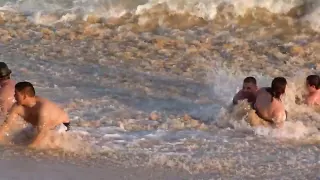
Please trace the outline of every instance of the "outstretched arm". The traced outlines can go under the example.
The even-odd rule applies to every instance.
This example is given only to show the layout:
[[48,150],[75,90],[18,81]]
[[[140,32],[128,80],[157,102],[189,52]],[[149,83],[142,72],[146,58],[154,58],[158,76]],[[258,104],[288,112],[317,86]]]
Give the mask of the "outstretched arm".
[[239,103],[238,102],[242,97],[242,91],[241,90],[234,96],[233,101],[234,106],[235,105]]

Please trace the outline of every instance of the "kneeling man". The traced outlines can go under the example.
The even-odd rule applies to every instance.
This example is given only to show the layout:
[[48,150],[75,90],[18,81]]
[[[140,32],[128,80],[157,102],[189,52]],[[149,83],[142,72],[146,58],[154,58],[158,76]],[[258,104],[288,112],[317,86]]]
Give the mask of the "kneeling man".
[[16,103],[12,107],[6,119],[0,128],[0,140],[3,140],[3,136],[9,132],[12,128],[13,123],[19,115],[23,120],[29,123],[34,127],[37,132],[37,134],[34,140],[29,146],[33,148],[38,147],[44,138],[50,130],[53,130],[60,125],[64,124],[67,128],[68,131],[70,127],[70,122],[67,113],[62,110],[59,106],[52,102],[44,98],[35,95],[35,90],[33,86],[30,82],[20,82],[15,85],[15,95]]

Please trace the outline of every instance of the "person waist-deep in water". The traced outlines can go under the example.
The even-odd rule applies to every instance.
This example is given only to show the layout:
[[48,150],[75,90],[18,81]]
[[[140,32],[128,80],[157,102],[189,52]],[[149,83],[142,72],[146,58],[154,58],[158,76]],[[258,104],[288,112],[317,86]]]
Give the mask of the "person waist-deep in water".
[[320,77],[317,75],[309,75],[306,79],[306,87],[308,94],[307,94],[305,99],[305,103],[310,106],[319,106],[320,104]]
[[235,96],[233,98],[233,103],[234,105],[238,104],[238,101],[246,99],[252,106],[256,99],[256,95],[258,88],[256,79],[253,77],[246,77],[243,81],[243,86],[241,90],[237,92]]
[[286,111],[283,103],[281,99],[284,94],[286,89],[287,83],[286,79],[283,77],[275,77],[272,82],[271,87],[265,87],[258,90],[256,100],[254,104],[254,110],[250,112],[249,111],[249,115],[248,120],[251,126],[263,126],[274,127],[278,128],[282,127],[287,117]]
[[0,128],[0,140],[4,140],[5,134],[9,132],[13,128],[14,122],[19,115],[24,121],[25,121],[31,124],[36,130],[37,134],[33,140],[29,147],[38,147],[48,132],[54,129],[61,124],[65,124],[69,130],[70,121],[67,113],[56,104],[42,97],[36,96],[34,86],[29,82],[20,82],[15,85],[15,95],[16,103],[12,107],[6,119]]

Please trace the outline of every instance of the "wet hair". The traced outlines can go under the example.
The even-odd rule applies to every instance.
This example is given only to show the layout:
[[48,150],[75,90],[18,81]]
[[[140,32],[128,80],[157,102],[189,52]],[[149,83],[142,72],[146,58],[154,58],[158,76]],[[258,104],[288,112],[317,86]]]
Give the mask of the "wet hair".
[[256,81],[256,79],[255,78],[250,76],[251,77],[246,77],[243,81],[243,83],[251,83],[255,85],[257,84]]
[[271,88],[267,88],[266,91],[270,93],[272,97],[271,101],[273,101],[273,98],[279,99],[280,101],[280,96],[285,93],[285,91],[287,83],[286,79],[283,77],[277,77],[273,79],[271,86]]
[[20,82],[15,85],[15,90],[26,95],[30,97],[34,97],[35,95],[35,90],[32,84],[29,82],[23,81],[25,82]]
[[6,80],[11,79],[10,75],[5,76],[1,77],[0,78],[2,80]]
[[308,85],[313,86],[315,86],[316,89],[319,89],[320,87],[320,77],[317,75],[309,75],[306,79]]

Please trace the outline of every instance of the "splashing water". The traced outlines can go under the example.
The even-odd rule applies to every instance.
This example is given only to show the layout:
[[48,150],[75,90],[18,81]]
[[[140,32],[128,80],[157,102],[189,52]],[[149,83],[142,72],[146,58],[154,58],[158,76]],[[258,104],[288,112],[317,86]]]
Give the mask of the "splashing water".
[[[319,35],[317,31],[319,10],[317,1],[235,1],[219,0],[211,1],[201,0],[186,1],[182,0],[170,1],[163,0],[143,1],[38,1],[1,1],[0,26],[0,60],[8,63],[13,72],[13,78],[17,80],[28,80],[35,84],[37,94],[44,96],[60,104],[69,113],[72,124],[71,132],[49,138],[48,142],[66,151],[77,153],[92,153],[102,157],[111,157],[128,165],[165,166],[184,169],[192,173],[199,172],[216,172],[220,175],[229,179],[234,177],[247,179],[249,174],[258,179],[267,178],[300,172],[308,172],[319,164],[314,155],[319,152],[314,145],[319,144],[319,114],[309,107],[296,103],[296,99],[301,99],[304,92],[305,77],[309,74],[317,72],[319,68]],[[285,76],[289,82],[284,100],[289,116],[283,130],[264,128],[251,128],[246,121],[249,109],[246,101],[234,107],[229,106],[234,95],[241,87],[243,79],[247,76],[257,77],[259,87],[270,86],[271,80],[277,76]],[[289,166],[293,161],[294,167]]]
[[[300,0],[289,0],[291,1],[281,0],[277,1],[273,0],[264,1],[252,0],[249,1],[245,0],[232,1],[226,0],[217,0],[213,1],[203,0],[194,0],[190,1],[182,0],[169,1],[165,0],[149,0],[151,1],[141,0],[130,1],[126,0],[116,1],[109,0],[87,1],[53,1],[43,0],[34,2],[34,0],[27,0],[25,1],[6,1],[2,2],[3,7],[2,9],[21,12],[25,14],[31,14],[32,15],[30,19],[37,24],[41,24],[52,25],[56,23],[63,22],[74,21],[80,18],[86,21],[92,17],[117,18],[125,16],[129,13],[133,16],[137,16],[140,22],[145,21],[152,21],[157,20],[160,25],[166,25],[170,18],[168,16],[168,12],[171,14],[184,15],[187,21],[192,20],[187,16],[192,16],[203,19],[206,21],[211,21],[221,16],[225,18],[231,14],[243,16],[247,16],[251,9],[263,8],[272,13],[279,14],[279,15],[297,11],[298,16],[304,15],[300,19],[311,23],[311,27],[317,30],[319,25],[318,19],[319,15],[319,2],[315,0],[304,1]],[[252,16],[259,19],[260,14],[252,11]],[[230,17],[228,21],[233,21]]]

